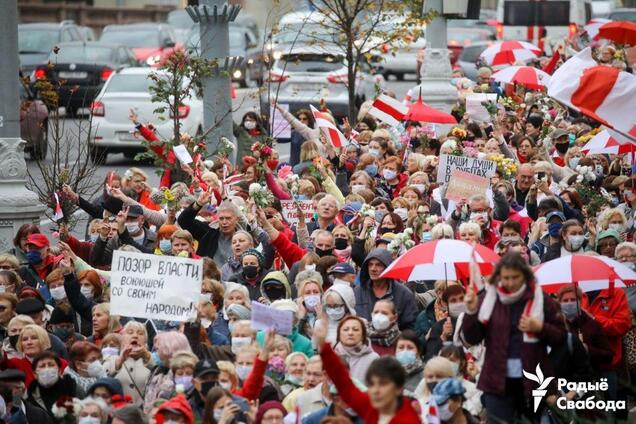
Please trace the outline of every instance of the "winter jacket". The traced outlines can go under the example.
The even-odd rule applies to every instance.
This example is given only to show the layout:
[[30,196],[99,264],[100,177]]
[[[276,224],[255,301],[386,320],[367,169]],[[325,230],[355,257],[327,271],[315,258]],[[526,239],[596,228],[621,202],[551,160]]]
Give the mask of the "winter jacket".
[[623,290],[611,287],[600,292],[589,307],[588,311],[600,325],[602,329],[605,333],[613,354],[611,363],[600,368],[604,370],[612,370],[617,368],[620,364],[622,360],[622,338],[632,326],[632,317],[626,296]]
[[90,333],[87,334],[82,332],[86,337],[92,333],[92,309],[97,303],[85,297],[81,292],[81,287],[75,274],[71,273],[64,276],[64,287],[67,298],[74,312],[79,315],[83,323],[90,329]]
[[254,400],[258,399],[264,384],[264,378],[267,366],[267,362],[260,359],[258,355],[257,355],[251,371],[240,389],[234,389],[231,394],[242,397],[248,400]]
[[[528,300],[532,299],[534,289],[531,283],[519,301],[511,305],[504,305],[497,298],[490,320],[485,324],[479,321],[478,314],[465,314],[461,328],[464,340],[472,346],[484,341],[486,350],[484,362],[477,387],[484,392],[504,396],[505,392],[509,343],[512,329],[517,327],[518,322],[511,322],[512,308],[523,307]],[[547,347],[556,347],[565,342],[565,328],[559,305],[548,295],[543,292],[544,302],[544,321],[542,331],[535,335],[539,340],[535,343],[527,343],[520,340],[520,359],[524,370],[535,370],[539,363],[545,377],[555,375],[547,355]],[[531,391],[539,385],[531,380],[525,378],[523,382],[525,395],[530,399]],[[556,382],[552,381],[548,388],[550,393],[556,393]],[[480,294],[479,307],[483,301],[484,294]]]
[[[368,394],[358,389],[352,381],[350,374],[329,344],[324,343],[320,353],[325,370],[331,380],[337,388],[339,396],[343,399],[345,403],[351,407],[366,424],[378,424],[380,416],[379,411],[373,408]],[[399,400],[399,405],[395,415],[391,419],[388,424],[416,424],[421,422],[420,415],[413,406],[410,398],[402,396]]]
[[582,337],[587,348],[586,350],[589,357],[589,361],[592,367],[597,373],[602,369],[607,369],[611,364],[614,356],[614,352],[611,347],[608,338],[600,324],[600,323],[582,311],[579,317],[572,321],[568,321],[569,330],[578,338]]
[[[360,274],[360,285],[354,288],[356,303],[356,311],[358,315],[370,321],[373,309],[376,302],[381,299],[376,298],[371,286],[371,282],[368,271],[368,262],[375,258],[388,267],[393,260],[390,253],[385,249],[380,248],[374,250],[368,255],[361,267]],[[413,292],[403,284],[392,280],[388,280],[389,288],[387,292],[382,299],[391,299],[395,305],[398,316],[398,325],[401,330],[413,328],[417,317],[417,304]]]
[[[315,352],[312,344],[310,340],[306,337],[299,333],[295,327],[287,338],[292,344],[292,352],[302,352],[308,357],[314,356]],[[266,335],[264,331],[259,331],[256,336],[256,341],[260,347],[264,347],[265,335]]]
[[56,383],[52,386],[47,388],[40,385],[38,381],[34,379],[33,383],[28,386],[28,400],[36,404],[47,411],[48,414],[57,422],[59,421],[53,416],[52,408],[57,400],[65,396],[69,396],[72,398],[78,397],[77,387],[75,382],[69,375],[60,376],[60,377]]
[[243,286],[248,289],[250,300],[257,301],[263,296],[261,292],[261,282],[263,278],[267,275],[268,271],[267,269],[261,269],[260,272],[255,279],[253,283],[247,280],[243,274],[242,270],[236,273],[229,278],[229,281],[239,284]]
[[145,363],[143,358],[136,359],[129,357],[126,359],[119,370],[116,369],[115,364],[117,357],[113,356],[107,358],[104,362],[104,367],[108,375],[115,378],[121,382],[124,390],[124,394],[132,396],[134,405],[141,406],[144,398],[145,388],[151,373],[151,362]]
[[155,402],[161,393],[171,393],[174,389],[174,376],[172,370],[161,365],[154,368],[149,378],[145,388],[143,407],[144,413],[147,414],[153,409]]
[[429,331],[436,322],[435,315],[435,300],[429,303],[424,310],[420,312],[417,316],[415,324],[415,328],[416,334],[418,338],[425,338]]
[[301,260],[307,252],[307,250],[303,249],[293,242],[281,232],[276,239],[272,240],[271,244],[278,252],[283,259],[288,268],[291,268],[295,262],[297,262]]
[[451,323],[453,328],[453,332],[449,340],[445,343],[441,338],[441,337],[446,319],[438,320],[440,321],[435,322],[431,328],[426,341],[424,359],[428,360],[433,357],[438,355],[440,351],[445,345],[447,343],[452,345],[452,335],[455,331],[457,319],[451,317]]
[[253,156],[251,149],[252,145],[257,142],[263,143],[268,139],[267,135],[263,129],[248,130],[241,126],[234,123],[233,129],[233,133],[236,139],[236,146],[237,150],[236,155],[236,162],[241,163],[243,156]]
[[192,235],[194,239],[198,241],[197,255],[213,258],[217,250],[220,233],[218,229],[210,227],[207,223],[196,220],[199,208],[195,209],[195,201],[191,205],[184,209],[177,219],[178,224],[181,228],[189,231]]

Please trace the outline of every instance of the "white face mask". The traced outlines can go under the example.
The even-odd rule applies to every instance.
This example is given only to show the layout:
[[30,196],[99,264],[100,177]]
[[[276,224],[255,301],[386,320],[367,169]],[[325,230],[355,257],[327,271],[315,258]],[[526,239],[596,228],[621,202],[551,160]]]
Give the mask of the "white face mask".
[[379,331],[381,331],[385,330],[389,328],[391,324],[388,316],[387,316],[383,314],[377,313],[372,315],[372,324],[375,329]]
[[348,281],[338,278],[335,278],[333,282],[334,285],[339,284],[343,284],[348,286],[352,286],[351,285]]
[[339,306],[341,307],[331,308],[326,308],[326,313],[328,317],[331,321],[337,321],[341,320],[344,316],[345,312],[345,307],[343,306]]
[[61,286],[49,290],[51,295],[53,299],[58,300],[62,300],[66,298],[66,295],[65,290],[63,286]]
[[355,194],[365,189],[366,189],[366,185],[362,184],[353,184],[351,187],[351,192]]
[[453,376],[458,376],[459,370],[459,363],[452,361],[451,362],[451,367],[453,371]]
[[119,354],[119,349],[115,347],[105,347],[101,350],[103,358],[104,357],[114,356],[118,356]]
[[466,306],[464,302],[455,302],[457,303],[453,303],[449,304],[448,310],[449,314],[452,318],[456,318],[462,313],[466,311]]
[[87,372],[90,377],[99,378],[99,377],[103,377],[105,376],[105,372],[102,363],[98,360],[97,360],[90,363],[87,368]]
[[78,423],[79,424],[100,424],[101,422],[101,420],[99,418],[90,416],[87,416],[79,418]]
[[93,288],[88,286],[82,286],[80,289],[81,294],[85,297],[90,300],[92,300],[94,296],[93,292]]
[[201,326],[206,329],[210,327],[211,324],[212,326],[212,321],[208,319],[202,318],[201,321]]
[[231,382],[220,382],[219,384],[221,388],[222,388],[227,391],[230,391],[231,389]]
[[620,223],[612,223],[608,224],[608,229],[614,230],[620,233],[624,230],[624,225]]
[[0,285],[0,294],[1,294],[5,293],[6,289],[7,288],[3,285]]
[[320,304],[321,300],[320,295],[309,295],[304,297],[304,301],[305,305],[309,310],[314,311],[317,305]]
[[139,224],[136,222],[131,222],[125,224],[127,231],[131,234],[136,234],[138,231],[139,233],[140,228]]
[[43,387],[48,388],[53,386],[59,379],[58,368],[43,368],[36,371],[38,381]]
[[475,222],[479,222],[479,220],[480,218],[487,222],[488,218],[488,213],[486,212],[472,212],[470,215],[469,220]]
[[236,367],[236,372],[239,379],[243,381],[246,380],[250,373],[252,368],[251,366],[242,366],[240,365]]
[[412,184],[412,186],[416,188],[421,194],[425,193],[426,189],[427,188],[425,184]]
[[309,270],[310,271],[315,271],[316,269],[316,265],[314,264],[308,264],[306,265],[305,266],[305,271]]
[[568,237],[568,241],[570,245],[572,251],[576,251],[580,249],[583,244],[585,240],[585,236],[581,235],[571,235],[569,236]]
[[252,121],[249,121],[245,120],[243,125],[247,130],[251,130],[255,128],[256,128],[256,122]]
[[447,402],[442,405],[438,406],[439,416],[442,421],[446,421],[450,420],[453,416],[454,412],[450,411],[448,402]]
[[249,345],[252,343],[252,339],[249,337],[232,337],[231,340],[231,348],[232,352],[237,353],[240,349],[241,347]]
[[397,177],[397,173],[395,171],[388,169],[384,169],[383,171],[383,175],[386,180],[392,180],[396,178]]

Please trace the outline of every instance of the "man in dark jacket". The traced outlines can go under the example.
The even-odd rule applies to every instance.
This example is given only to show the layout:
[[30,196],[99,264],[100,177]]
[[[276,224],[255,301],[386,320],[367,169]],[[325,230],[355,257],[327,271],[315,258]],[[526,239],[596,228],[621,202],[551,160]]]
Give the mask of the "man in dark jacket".
[[44,424],[53,424],[54,421],[47,412],[35,403],[28,400],[22,400],[26,391],[25,380],[25,374],[21,371],[13,369],[8,369],[0,372],[0,386],[6,386],[12,391],[12,399],[4,399],[7,406],[7,411],[6,422],[9,424],[27,424],[31,423]]
[[356,313],[360,316],[370,321],[373,309],[375,304],[378,300],[385,299],[392,300],[395,306],[398,316],[398,325],[400,330],[408,329],[413,329],[417,315],[416,301],[413,293],[405,285],[389,279],[381,278],[381,274],[389,265],[393,259],[388,250],[381,248],[377,248],[370,252],[362,265],[360,272],[360,285],[354,288],[356,303]]

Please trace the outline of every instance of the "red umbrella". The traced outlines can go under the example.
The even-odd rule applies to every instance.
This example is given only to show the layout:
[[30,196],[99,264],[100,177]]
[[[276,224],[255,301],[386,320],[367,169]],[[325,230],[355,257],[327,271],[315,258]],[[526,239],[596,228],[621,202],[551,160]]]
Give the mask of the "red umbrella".
[[409,250],[388,266],[381,276],[406,281],[431,280],[444,279],[448,280],[465,279],[470,277],[469,265],[473,259],[483,275],[491,274],[495,264],[500,258],[497,254],[485,246],[472,244],[461,240],[441,239],[421,244]]
[[618,21],[616,22],[610,22],[603,25],[599,28],[598,37],[607,39],[613,41],[618,44],[636,45],[636,23],[625,21]]
[[533,89],[541,89],[545,88],[550,79],[550,75],[536,68],[527,66],[509,66],[493,74],[492,77],[495,81],[503,82],[509,84],[518,84]]
[[456,124],[457,122],[455,118],[450,114],[433,108],[422,102],[421,94],[415,103],[411,104],[407,113],[404,118],[405,121],[413,121],[444,124]]

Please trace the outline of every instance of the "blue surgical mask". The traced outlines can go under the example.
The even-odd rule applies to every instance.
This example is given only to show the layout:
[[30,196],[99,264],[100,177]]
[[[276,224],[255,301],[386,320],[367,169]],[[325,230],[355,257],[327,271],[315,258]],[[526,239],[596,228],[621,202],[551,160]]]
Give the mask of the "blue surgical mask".
[[167,254],[172,253],[171,241],[168,239],[163,239],[159,241],[159,249],[160,249],[162,253]]
[[298,194],[296,197],[297,200],[310,200],[308,196],[303,194]]
[[364,170],[370,175],[368,176],[374,177],[376,176],[378,172],[378,168],[377,165],[373,164],[369,165],[367,165]]
[[427,232],[423,232],[421,236],[421,240],[422,242],[431,241],[432,239],[432,233],[429,231],[425,231]]
[[39,265],[43,260],[42,256],[40,252],[36,250],[31,250],[26,253],[26,258],[30,265]]
[[402,366],[405,367],[412,364],[417,360],[416,355],[414,351],[410,350],[402,350],[404,351],[397,352],[395,356],[395,357]]
[[153,351],[151,354],[152,361],[157,365],[159,366],[163,366],[163,362],[160,357],[157,351]]
[[569,144],[572,145],[573,145],[576,139],[576,135],[572,133],[569,133],[568,136]]
[[95,233],[96,234],[91,234],[90,237],[90,241],[94,243],[96,242],[99,237],[99,234]]
[[558,222],[559,223],[552,223],[548,224],[548,231],[550,236],[554,237],[558,237],[561,229],[562,227],[562,223]]
[[567,319],[571,321],[573,320],[578,316],[579,312],[579,307],[578,307],[576,302],[562,302],[560,303],[561,309],[566,318]]
[[179,384],[183,385],[185,391],[189,391],[193,386],[193,377],[191,376],[181,376],[179,377],[175,377],[174,380],[175,385]]
[[387,213],[385,210],[376,210],[375,213],[375,221],[379,223]]

